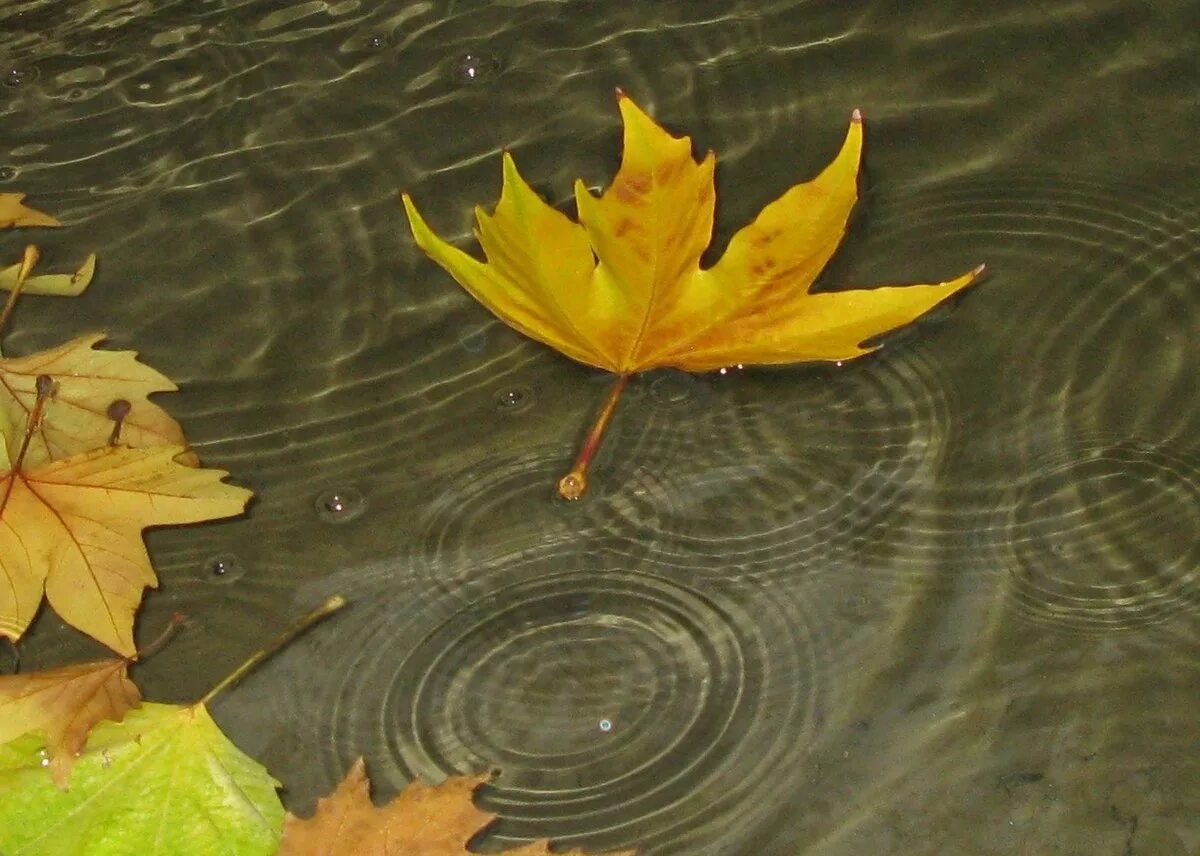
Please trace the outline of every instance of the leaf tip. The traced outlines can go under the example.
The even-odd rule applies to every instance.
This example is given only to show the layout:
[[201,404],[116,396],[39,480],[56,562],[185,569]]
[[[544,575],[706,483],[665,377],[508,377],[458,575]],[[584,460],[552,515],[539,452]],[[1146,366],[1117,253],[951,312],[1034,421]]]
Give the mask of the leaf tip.
[[986,270],[986,263],[981,263],[974,268],[971,272],[972,278],[977,278],[983,274]]

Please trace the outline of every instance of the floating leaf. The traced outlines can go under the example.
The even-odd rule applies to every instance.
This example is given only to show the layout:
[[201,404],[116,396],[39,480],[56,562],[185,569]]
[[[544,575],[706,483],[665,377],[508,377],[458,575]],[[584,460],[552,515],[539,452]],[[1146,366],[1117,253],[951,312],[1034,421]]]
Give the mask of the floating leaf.
[[0,230],[14,226],[23,227],[58,227],[62,225],[57,219],[38,210],[25,206],[22,202],[27,195],[23,193],[0,193]]
[[95,727],[73,769],[68,790],[58,789],[42,765],[44,740],[32,733],[0,747],[0,852],[8,856],[222,856],[269,856],[276,852],[284,812],[276,791],[278,783],[256,762],[244,755],[219,729],[202,703],[185,707],[147,702],[119,722],[105,721]]
[[[130,406],[120,423],[119,441],[135,448],[185,444],[182,427],[161,408],[147,399],[151,393],[177,390],[176,385],[161,373],[138,361],[136,352],[96,349],[95,345],[106,337],[100,333],[91,333],[51,349],[23,357],[0,360],[0,423],[8,426],[10,458],[17,453],[10,445],[20,438],[19,430],[25,425],[37,399],[36,378],[41,375],[50,376],[56,383],[53,401],[29,443],[24,464],[29,467],[107,445],[114,429],[114,419],[109,410],[114,401],[128,401]],[[196,463],[190,453],[184,463]]]
[[[95,272],[96,258],[95,254],[91,254],[74,274],[47,274],[27,277],[22,288],[24,294],[56,296],[77,296],[83,292],[91,282]],[[0,289],[11,291],[16,286],[22,264],[17,263],[6,268],[0,269]]]
[[558,486],[565,498],[578,498],[586,488],[586,470],[628,375],[661,366],[701,372],[726,366],[850,360],[877,348],[868,341],[908,323],[974,281],[982,267],[940,284],[814,292],[811,287],[843,238],[856,197],[863,136],[861,117],[856,110],[839,155],[815,179],[792,187],[732,238],[721,260],[709,269],[700,269],[700,259],[711,238],[715,200],[713,153],[695,162],[689,137],[672,138],[621,92],[618,105],[625,125],[622,163],[611,186],[597,199],[580,180],[575,185],[578,224],[545,203],[520,176],[510,154],[503,155],[503,189],[494,214],[476,208],[476,235],[488,260],[484,264],[434,235],[407,194],[402,196],[416,243],[482,303],[507,324],[581,362],[616,373],[619,378],[573,468]]
[[38,673],[0,676],[0,745],[31,732],[41,732],[44,736],[50,769],[57,786],[66,787],[70,766],[85,744],[92,727],[102,720],[119,721],[127,711],[140,703],[140,692],[127,675],[127,660],[107,659],[88,663],[70,665]]
[[[469,856],[466,843],[496,817],[474,806],[471,794],[487,777],[450,777],[436,787],[414,782],[384,807],[375,807],[371,800],[364,762],[359,758],[331,796],[320,799],[314,816],[307,820],[288,814],[279,856],[331,856],[338,854],[368,856]],[[548,842],[542,841],[504,852],[505,856],[549,856]],[[583,850],[557,851],[582,856]],[[613,856],[632,856],[633,851],[627,851]]]
[[225,471],[184,466],[174,459],[185,450],[167,445],[143,450],[111,445],[25,470],[19,457],[10,466],[6,449],[0,449],[0,635],[16,640],[25,632],[44,594],[62,619],[127,657],[133,655],[132,620],[145,588],[158,585],[140,533],[149,526],[198,522],[240,514],[251,495],[248,490],[224,483]]

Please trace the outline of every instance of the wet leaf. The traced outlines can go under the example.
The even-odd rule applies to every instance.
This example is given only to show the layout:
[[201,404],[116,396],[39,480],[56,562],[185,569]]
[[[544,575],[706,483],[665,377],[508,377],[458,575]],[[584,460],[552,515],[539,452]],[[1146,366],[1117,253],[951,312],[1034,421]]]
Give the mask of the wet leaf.
[[[364,762],[359,758],[331,796],[320,799],[314,816],[307,820],[288,814],[279,856],[334,856],[339,853],[371,856],[469,856],[466,843],[496,817],[475,807],[472,797],[474,791],[488,777],[451,777],[436,787],[414,782],[384,807],[375,807],[371,800]],[[506,856],[549,856],[548,842],[542,841],[504,852]],[[583,850],[557,851],[582,856]],[[632,850],[611,856],[632,856]]]
[[21,193],[0,193],[0,230],[15,226],[20,227],[58,227],[62,225],[60,221],[51,216],[22,204],[27,194]]
[[[74,274],[47,274],[30,276],[25,280],[22,290],[23,294],[58,296],[77,296],[83,292],[91,282],[95,272],[96,256],[91,254]],[[0,269],[0,289],[9,291],[16,285],[21,267],[19,262],[6,268]]]
[[182,706],[148,703],[128,714],[122,722],[103,721],[94,729],[72,771],[69,790],[58,789],[42,765],[42,739],[32,733],[0,747],[0,851],[7,856],[176,856],[269,856],[276,851],[284,813],[276,791],[278,784],[261,765],[246,756],[220,731],[203,704]]
[[[37,399],[36,378],[47,374],[57,383],[53,400],[31,440],[24,460],[27,467],[105,446],[113,434],[114,422],[109,410],[114,401],[124,400],[131,404],[118,433],[120,442],[133,447],[186,444],[181,427],[160,407],[147,399],[151,393],[177,390],[176,385],[165,376],[136,359],[136,352],[96,349],[95,345],[104,339],[104,334],[93,332],[57,347],[24,357],[0,359],[0,424],[7,426],[10,459],[16,455],[13,445],[21,440],[22,432]],[[190,453],[183,463],[196,463]]]
[[0,635],[16,640],[24,633],[44,595],[65,621],[124,655],[133,656],[132,620],[145,588],[158,585],[140,533],[147,527],[211,520],[240,514],[251,495],[246,489],[223,483],[224,471],[184,466],[174,459],[185,450],[173,445],[147,449],[107,446],[25,470],[19,460],[10,464],[7,448],[0,449]]
[[[488,260],[484,264],[438,237],[427,225],[406,193],[402,196],[416,243],[494,314],[519,331],[579,361],[625,376],[661,366],[703,372],[735,364],[751,365],[850,360],[877,348],[865,342],[910,322],[974,281],[982,267],[939,284],[814,292],[812,286],[842,240],[856,195],[863,136],[861,117],[856,110],[840,152],[818,177],[789,189],[732,238],[722,258],[710,269],[700,269],[700,260],[711,239],[715,201],[713,153],[696,162],[689,137],[672,137],[622,93],[618,102],[625,126],[622,163],[611,186],[597,199],[580,180],[575,185],[578,224],[545,203],[520,176],[510,154],[503,155],[503,189],[493,214],[476,208],[476,235]],[[584,472],[623,385],[620,379],[574,468],[560,484],[562,495],[576,499],[586,487]]]
[[66,787],[71,766],[94,725],[103,720],[119,721],[126,712],[140,703],[140,692],[127,675],[127,662],[122,659],[108,659],[87,663],[70,665],[38,673],[0,676],[0,745],[31,732],[42,732],[51,773],[57,786]]

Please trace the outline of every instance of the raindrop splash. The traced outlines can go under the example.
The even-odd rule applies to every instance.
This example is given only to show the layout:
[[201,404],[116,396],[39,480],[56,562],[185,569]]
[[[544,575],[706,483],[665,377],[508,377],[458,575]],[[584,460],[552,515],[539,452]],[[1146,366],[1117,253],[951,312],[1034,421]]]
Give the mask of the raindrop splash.
[[224,584],[232,582],[242,577],[245,572],[245,567],[241,560],[235,555],[230,553],[223,553],[211,557],[203,563],[202,572],[204,576],[209,582]]
[[453,64],[453,76],[456,82],[462,85],[473,85],[486,82],[496,77],[500,73],[502,65],[499,59],[488,54],[468,53],[459,57]]
[[496,407],[499,411],[510,414],[516,414],[528,410],[535,402],[534,392],[529,387],[519,386],[500,390],[494,397]]
[[365,496],[354,486],[323,491],[316,499],[314,505],[319,519],[326,523],[333,524],[342,524],[354,519],[361,515],[366,509],[367,504]]

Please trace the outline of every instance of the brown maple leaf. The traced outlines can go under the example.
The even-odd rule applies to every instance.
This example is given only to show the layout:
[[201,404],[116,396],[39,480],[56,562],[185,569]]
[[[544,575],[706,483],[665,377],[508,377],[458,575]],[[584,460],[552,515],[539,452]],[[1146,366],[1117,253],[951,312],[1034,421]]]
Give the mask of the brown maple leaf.
[[37,673],[0,676],[0,745],[33,731],[44,732],[50,770],[56,785],[66,788],[70,769],[94,725],[103,720],[120,721],[128,710],[140,705],[140,692],[127,675],[127,660],[115,658],[65,666]]
[[[477,808],[471,799],[474,792],[488,777],[450,777],[436,787],[413,781],[388,804],[377,808],[371,801],[364,761],[359,758],[331,795],[321,799],[312,818],[305,820],[289,813],[285,821],[283,838],[278,856],[332,856],[344,854],[359,856],[469,856],[466,843],[497,816]],[[539,841],[505,852],[506,856],[547,856],[551,853],[548,841]],[[633,856],[633,850],[610,856]],[[573,850],[567,853],[583,856],[583,851]]]

